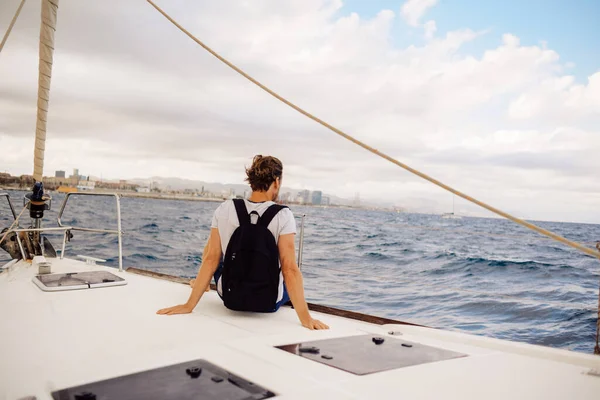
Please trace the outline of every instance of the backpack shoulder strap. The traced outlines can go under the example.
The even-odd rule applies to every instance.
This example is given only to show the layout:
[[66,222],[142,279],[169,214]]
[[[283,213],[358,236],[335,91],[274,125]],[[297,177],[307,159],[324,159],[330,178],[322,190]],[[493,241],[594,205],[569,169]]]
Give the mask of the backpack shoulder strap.
[[243,199],[233,199],[233,202],[235,207],[239,222],[240,226],[245,225],[249,225],[251,222],[250,217],[249,215]]
[[267,227],[276,215],[283,209],[289,207],[277,204],[273,204],[267,209],[259,219],[258,224],[262,226]]

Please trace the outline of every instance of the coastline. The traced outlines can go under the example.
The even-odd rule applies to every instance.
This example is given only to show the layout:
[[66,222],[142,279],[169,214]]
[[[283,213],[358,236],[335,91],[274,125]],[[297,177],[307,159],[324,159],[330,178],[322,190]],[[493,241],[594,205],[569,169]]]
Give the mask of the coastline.
[[[155,199],[162,200],[176,200],[191,201],[214,202],[221,202],[225,200],[224,198],[219,198],[201,197],[182,194],[152,193],[143,193],[126,191],[94,189],[94,190],[84,191],[87,193],[106,193],[117,194],[122,197]],[[11,191],[26,191],[27,189],[15,187],[0,187],[0,192]],[[60,193],[55,190],[48,190],[47,192],[51,194]]]
[[212,202],[222,202],[226,199],[220,198],[213,198],[194,196],[175,194],[151,193],[124,192],[114,191],[102,191],[94,190],[93,193],[116,193],[123,197],[138,198],[144,198],[162,200],[174,200],[189,201]]
[[[106,193],[117,194],[122,197],[137,198],[141,198],[161,200],[195,201],[204,202],[222,202],[228,199],[225,197],[204,197],[189,195],[181,193],[174,194],[153,192],[149,193],[103,189],[95,189],[93,190],[86,190],[85,193]],[[325,208],[356,209],[386,211],[392,211],[390,210],[373,208],[369,207],[355,207],[344,205],[331,204],[326,206],[322,205],[305,204],[289,203],[289,205],[297,205],[306,207]],[[11,191],[25,191],[28,189],[16,187],[0,187],[0,192]],[[47,192],[51,194],[62,193],[55,190],[48,190]]]

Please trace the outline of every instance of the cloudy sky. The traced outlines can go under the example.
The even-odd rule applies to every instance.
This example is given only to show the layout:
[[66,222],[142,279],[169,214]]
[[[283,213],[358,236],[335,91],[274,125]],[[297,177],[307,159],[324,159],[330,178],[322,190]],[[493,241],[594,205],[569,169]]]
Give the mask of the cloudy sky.
[[[408,164],[497,207],[527,218],[600,223],[600,98],[599,3],[592,0],[471,1],[465,0],[221,0],[158,0],[158,4],[202,40],[274,90],[341,129]],[[221,64],[179,31],[143,0],[60,1],[44,174],[53,175],[54,170],[78,167],[82,174],[114,178],[162,176],[234,183],[243,182],[243,168],[256,153],[280,156],[285,166],[284,186],[322,190],[336,195],[391,202],[422,211],[425,204],[433,211],[451,211],[452,196],[345,141],[273,99]],[[0,59],[0,171],[31,174],[36,110],[39,1],[28,0]],[[0,1],[0,29],[3,33],[20,1]],[[463,200],[457,200],[457,211],[470,211]]]

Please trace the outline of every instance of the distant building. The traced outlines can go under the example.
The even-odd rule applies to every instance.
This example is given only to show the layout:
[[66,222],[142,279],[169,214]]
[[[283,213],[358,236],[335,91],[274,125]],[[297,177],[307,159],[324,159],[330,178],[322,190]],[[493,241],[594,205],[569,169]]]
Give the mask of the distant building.
[[100,187],[106,189],[115,190],[136,191],[139,186],[141,185],[129,183],[125,180],[120,180],[118,183],[114,182],[106,182],[106,181],[95,183],[95,187]]
[[72,176],[76,178],[80,177],[79,176],[79,170],[78,168],[74,168],[73,170],[73,174]]
[[11,174],[5,173],[0,173],[0,184],[4,184],[9,185],[9,184],[13,185],[19,183],[19,178],[17,177],[12,176]]
[[77,186],[77,190],[82,191],[91,190],[95,189],[95,183],[94,181],[84,180],[80,180]]
[[136,192],[143,193],[150,193],[150,188],[148,187],[138,187],[137,189],[136,187]]
[[43,177],[43,182],[46,187],[50,190],[54,190],[60,186],[66,186],[75,187],[79,184],[79,179],[71,177],[68,178],[64,177]]
[[55,171],[55,178],[66,178],[66,174],[65,171],[59,170],[57,171]]
[[105,182],[100,182],[95,186],[97,187],[106,189],[115,190],[121,189],[121,185],[118,183],[113,182],[109,182],[103,181]]
[[20,185],[23,186],[28,186],[26,187],[33,185],[35,181],[32,175],[22,175],[19,177],[20,181]]
[[304,191],[299,192],[298,197],[302,199],[301,200],[300,203],[308,204],[310,201],[310,191],[306,190],[302,190]]
[[321,200],[321,205],[328,206],[330,205],[330,197],[326,196],[323,196]]
[[279,199],[281,203],[286,204],[290,203],[292,199],[292,197],[291,193],[287,192],[283,194],[280,194]]
[[320,191],[314,191],[312,194],[312,204],[315,205],[321,205],[322,197],[322,192]]

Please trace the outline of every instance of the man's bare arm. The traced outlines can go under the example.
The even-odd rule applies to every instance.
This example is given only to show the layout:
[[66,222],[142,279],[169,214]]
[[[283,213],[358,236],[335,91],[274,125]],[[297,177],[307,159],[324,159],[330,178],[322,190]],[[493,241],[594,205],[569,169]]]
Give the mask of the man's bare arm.
[[292,303],[300,321],[303,326],[309,329],[326,329],[330,328],[326,324],[311,317],[304,295],[303,280],[302,274],[295,260],[295,253],[294,234],[288,234],[279,236],[278,244],[281,266],[285,284]]
[[[208,254],[208,245],[209,243],[207,239],[207,242],[202,253],[204,256],[204,254]],[[196,278],[192,278],[189,283],[192,288],[194,287],[196,280]],[[210,291],[210,288],[208,286],[205,290],[206,292]]]
[[209,286],[212,278],[218,266],[221,259],[222,253],[220,236],[217,228],[212,228],[207,245],[204,252],[202,264],[198,272],[192,291],[188,300],[185,304],[175,306],[159,310],[156,314],[162,314],[171,315],[176,314],[191,313],[200,300],[203,294]]

